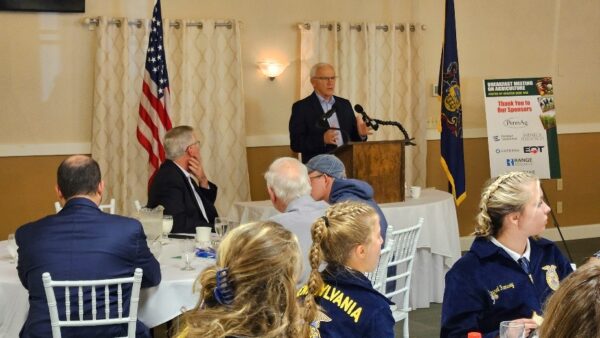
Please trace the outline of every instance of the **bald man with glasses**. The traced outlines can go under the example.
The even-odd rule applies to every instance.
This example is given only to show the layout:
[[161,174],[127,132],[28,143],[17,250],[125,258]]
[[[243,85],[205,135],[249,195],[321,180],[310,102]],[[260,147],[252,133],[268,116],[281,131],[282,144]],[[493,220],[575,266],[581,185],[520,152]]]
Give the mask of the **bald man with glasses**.
[[166,133],[164,143],[167,160],[160,167],[148,191],[148,201],[147,206],[151,208],[161,205],[165,208],[164,214],[173,216],[173,233],[195,233],[195,228],[199,226],[209,226],[214,228],[214,219],[219,216],[214,205],[217,195],[217,186],[208,180],[203,168],[200,153],[200,144],[196,137],[193,128],[188,126],[178,126]]
[[[366,140],[369,130],[360,117],[355,117],[350,101],[334,95],[336,80],[335,70],[332,65],[325,63],[318,63],[312,67],[310,73],[311,83],[314,89],[313,93],[307,97],[294,103],[292,107],[292,112],[289,123],[290,143],[291,149],[302,154],[302,162],[306,163],[313,157],[317,155],[327,153],[344,144],[351,142],[361,142]],[[324,120],[324,114],[332,109],[336,110],[330,117]]]

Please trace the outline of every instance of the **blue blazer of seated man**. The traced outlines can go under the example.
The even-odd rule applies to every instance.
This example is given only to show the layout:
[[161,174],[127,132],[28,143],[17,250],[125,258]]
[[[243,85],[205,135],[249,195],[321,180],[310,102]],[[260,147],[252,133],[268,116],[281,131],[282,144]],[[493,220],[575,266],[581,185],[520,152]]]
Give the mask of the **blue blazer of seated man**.
[[[49,272],[54,280],[87,280],[106,279],[132,276],[136,267],[143,269],[142,288],[158,285],[161,280],[161,274],[159,264],[150,252],[146,242],[146,237],[140,223],[135,219],[103,213],[98,207],[104,188],[98,164],[88,156],[75,155],[62,162],[58,169],[56,190],[59,199],[64,206],[61,212],[21,226],[16,232],[16,240],[19,247],[18,264],[17,268],[20,280],[29,293],[29,312],[25,323],[20,333],[20,337],[52,337],[48,306],[42,281],[42,273]],[[111,337],[128,335],[126,325],[61,328],[62,337]],[[55,294],[58,302],[59,318],[64,319],[64,291],[60,288],[55,288]],[[98,309],[98,318],[104,318],[104,299],[103,290],[97,289]],[[77,290],[71,290],[71,318],[78,318],[77,305]],[[150,337],[149,329],[138,319],[136,337]],[[131,285],[123,288],[124,304],[124,313],[128,313]],[[91,303],[89,294],[84,293],[85,313],[91,317]],[[117,314],[116,299],[111,299],[110,314]]]

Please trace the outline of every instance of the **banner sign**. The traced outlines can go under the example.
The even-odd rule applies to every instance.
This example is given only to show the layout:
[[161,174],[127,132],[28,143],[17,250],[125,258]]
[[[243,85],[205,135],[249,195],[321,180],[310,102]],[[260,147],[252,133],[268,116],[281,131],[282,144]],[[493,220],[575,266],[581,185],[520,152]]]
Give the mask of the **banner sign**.
[[485,104],[491,177],[495,177],[510,171],[523,171],[532,173],[541,178],[561,178],[552,78],[548,77],[541,78],[520,78],[484,80]]

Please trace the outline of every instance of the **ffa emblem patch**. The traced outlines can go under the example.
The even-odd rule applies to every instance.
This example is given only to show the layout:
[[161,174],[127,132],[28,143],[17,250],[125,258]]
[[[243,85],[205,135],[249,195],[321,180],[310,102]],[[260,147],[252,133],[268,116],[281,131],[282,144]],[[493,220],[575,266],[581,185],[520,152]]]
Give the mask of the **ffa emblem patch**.
[[329,317],[324,313],[318,309],[315,320],[310,324],[310,332],[309,337],[312,338],[320,338],[320,331],[319,333],[320,322],[330,322],[332,321],[330,317]]
[[492,301],[492,304],[495,305],[496,300],[500,299],[499,298],[498,294],[496,293],[498,292],[490,291],[489,290],[490,297]]
[[556,266],[554,265],[547,265],[541,268],[546,271],[546,280],[549,287],[554,291],[558,290],[560,280],[556,271]]

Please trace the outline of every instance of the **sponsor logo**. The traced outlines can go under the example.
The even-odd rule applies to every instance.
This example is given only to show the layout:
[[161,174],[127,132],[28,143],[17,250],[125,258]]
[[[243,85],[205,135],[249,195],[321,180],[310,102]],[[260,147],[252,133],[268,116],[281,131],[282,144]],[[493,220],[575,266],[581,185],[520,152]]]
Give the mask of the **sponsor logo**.
[[521,141],[539,141],[544,139],[544,135],[542,133],[534,132],[525,132],[527,133],[523,133],[521,137]]
[[524,146],[523,149],[524,153],[537,154],[538,152],[541,153],[543,152],[544,146]]
[[528,126],[528,121],[522,119],[508,118],[510,119],[505,119],[503,123],[504,126],[510,128],[524,128]]
[[508,167],[515,166],[531,166],[532,164],[532,159],[530,158],[513,158],[509,159],[506,159],[506,166],[510,166]]
[[519,153],[520,151],[521,150],[513,148],[505,149],[496,148],[495,152],[498,154],[503,153]]
[[502,141],[514,141],[518,139],[512,134],[503,134],[501,135],[496,135],[492,136],[493,140],[497,142]]

